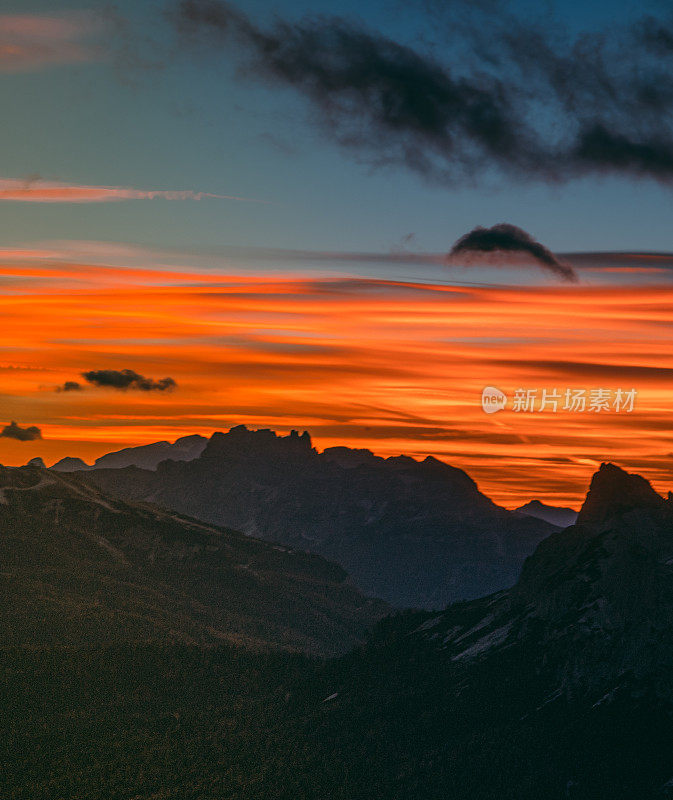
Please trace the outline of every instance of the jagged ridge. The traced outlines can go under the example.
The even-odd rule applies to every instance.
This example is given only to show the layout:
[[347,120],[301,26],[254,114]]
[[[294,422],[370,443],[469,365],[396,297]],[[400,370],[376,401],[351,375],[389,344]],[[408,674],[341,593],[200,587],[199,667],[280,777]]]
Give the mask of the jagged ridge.
[[86,479],[122,497],[149,501],[213,523],[225,525],[274,542],[314,552],[342,565],[364,591],[399,606],[441,608],[451,601],[477,596],[513,584],[524,560],[540,540],[557,528],[546,522],[507,511],[490,501],[465,472],[429,456],[421,462],[405,456],[382,458],[363,450],[331,449],[318,454],[307,432],[279,436],[271,430],[252,431],[239,425],[227,433],[214,433],[200,458],[185,463],[162,462],[154,473],[136,469],[91,471]]

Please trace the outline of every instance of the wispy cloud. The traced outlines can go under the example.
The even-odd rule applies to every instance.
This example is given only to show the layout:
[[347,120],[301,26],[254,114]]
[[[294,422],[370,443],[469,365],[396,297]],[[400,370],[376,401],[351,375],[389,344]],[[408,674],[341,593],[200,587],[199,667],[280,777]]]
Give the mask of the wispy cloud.
[[[434,264],[407,271],[410,280],[354,276],[356,266],[348,261],[345,272],[287,265],[277,275],[255,267],[255,261],[231,262],[228,270],[149,270],[131,248],[127,255],[135,265],[121,269],[72,261],[9,261],[0,257],[0,303],[5,351],[0,378],[5,419],[30,420],[46,430],[39,454],[47,460],[75,454],[87,459],[121,447],[197,432],[205,434],[240,423],[283,430],[310,429],[319,448],[343,444],[370,448],[383,455],[432,453],[468,470],[488,493],[515,506],[527,500],[532,486],[545,497],[571,504],[586,488],[588,461],[615,460],[639,469],[664,487],[670,480],[670,387],[673,374],[673,345],[669,337],[673,286],[663,275],[655,285],[621,275],[619,283],[586,279],[576,284],[460,285],[445,266]],[[547,389],[637,388],[637,404],[632,414],[508,413],[491,418],[481,410],[481,391],[490,384],[512,396],[518,388]],[[672,267],[673,257],[664,254],[601,254],[599,264]],[[4,437],[1,456],[4,463],[25,463],[27,443]],[[144,378],[153,387],[168,375],[180,386],[176,391],[140,388]],[[71,379],[81,383],[85,392],[53,392]],[[88,368],[94,381],[79,377]],[[160,266],[159,253],[147,260]],[[593,261],[585,255],[581,270]]]
[[224,195],[191,190],[143,190],[129,187],[74,184],[33,178],[24,179],[0,178],[0,201],[44,203],[94,203],[160,199],[177,200],[223,199],[247,202],[264,202],[248,198],[231,195]]
[[[74,280],[81,288],[93,281],[112,285],[161,281],[166,285],[200,283],[237,282],[243,274],[299,276],[355,276],[415,283],[450,281],[457,285],[536,285],[547,281],[546,274],[556,274],[550,266],[541,264],[529,252],[468,252],[458,257],[442,252],[415,252],[398,249],[385,252],[293,250],[278,248],[240,247],[192,248],[188,249],[149,247],[131,243],[89,240],[46,240],[35,242],[19,242],[0,249],[0,280],[5,291],[14,282],[12,290],[36,290],[38,283],[56,291],[53,281],[59,281],[60,289],[72,288]],[[629,284],[637,274],[641,283],[670,285],[673,278],[673,253],[633,252],[568,252],[552,254],[566,272],[571,270],[576,279],[593,284]],[[12,275],[2,275],[2,265],[12,264]],[[59,265],[66,265],[63,274]]]
[[97,60],[102,53],[95,43],[95,38],[102,30],[104,26],[102,19],[93,14],[80,12],[55,15],[4,14],[0,16],[0,72],[21,72],[38,70],[49,66],[82,63]]

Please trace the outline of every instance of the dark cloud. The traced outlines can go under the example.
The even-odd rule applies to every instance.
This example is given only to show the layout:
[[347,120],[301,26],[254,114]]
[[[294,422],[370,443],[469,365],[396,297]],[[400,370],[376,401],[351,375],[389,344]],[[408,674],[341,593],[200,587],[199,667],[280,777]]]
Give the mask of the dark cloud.
[[624,135],[609,131],[604,125],[598,124],[581,133],[579,137],[574,155],[577,161],[592,165],[597,171],[613,171],[617,170],[647,177],[659,178],[661,181],[673,178],[673,141],[662,137],[635,141]]
[[122,370],[93,370],[82,373],[82,377],[88,382],[99,387],[111,388],[123,391],[127,390],[154,391],[168,391],[176,388],[177,384],[173,378],[167,377],[158,381],[144,376],[132,370],[126,369]]
[[651,16],[646,16],[636,23],[636,35],[641,41],[657,55],[661,56],[665,56],[673,53],[673,26]]
[[251,75],[272,84],[289,86],[309,100],[314,119],[326,135],[376,165],[399,164],[431,180],[449,184],[497,174],[513,179],[560,182],[590,174],[621,174],[673,183],[673,22],[644,18],[629,28],[568,36],[556,22],[521,20],[494,3],[432,3],[434,49],[411,47],[338,17],[308,16],[292,22],[280,19],[262,28],[231,4],[217,0],[181,0],[173,17],[184,39],[219,50],[226,59],[235,54]]
[[501,223],[489,228],[477,227],[460,238],[453,246],[448,257],[450,262],[473,263],[479,260],[494,263],[516,263],[522,260],[535,264],[565,280],[576,281],[577,275],[571,266],[558,260],[553,253],[522,229],[510,224]]
[[76,381],[66,381],[63,385],[56,388],[56,392],[62,392],[83,391],[84,387],[80,383]]
[[515,135],[515,117],[499,79],[487,76],[472,80],[453,76],[440,63],[390,39],[360,29],[339,18],[311,18],[293,25],[279,20],[271,31],[265,32],[229,4],[212,0],[185,0],[180,5],[181,30],[193,36],[205,32],[213,43],[231,41],[240,44],[252,58],[250,68],[258,77],[291,86],[307,97],[320,112],[319,120],[325,132],[348,148],[375,149],[374,160],[379,163],[398,162],[431,178],[441,171],[448,180],[457,170],[465,175],[474,173],[486,152],[493,158],[509,158],[512,163],[528,160],[527,151],[520,148]]
[[14,420],[9,425],[5,426],[0,433],[0,437],[14,439],[20,441],[33,441],[42,438],[41,429],[35,426],[31,426],[24,428],[20,427]]

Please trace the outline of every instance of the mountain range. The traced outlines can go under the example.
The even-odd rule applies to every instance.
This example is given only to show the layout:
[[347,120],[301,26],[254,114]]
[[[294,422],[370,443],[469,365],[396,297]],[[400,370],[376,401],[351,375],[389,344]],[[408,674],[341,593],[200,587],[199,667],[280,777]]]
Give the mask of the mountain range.
[[[299,573],[289,573],[291,556],[269,545],[140,504],[117,500],[85,483],[89,476],[58,476],[45,470],[25,468],[3,472],[3,577],[15,575],[3,603],[4,644],[0,651],[0,719],[5,730],[0,746],[7,796],[15,800],[60,797],[214,800],[255,797],[263,800],[373,798],[377,800],[635,800],[660,800],[673,794],[673,502],[658,495],[645,479],[606,462],[595,474],[575,525],[554,532],[537,546],[513,587],[437,611],[408,611],[383,618],[358,648],[338,658],[315,660],[282,647],[260,648],[250,626],[241,637],[240,604],[246,603],[248,627],[256,622],[266,641],[285,612],[296,613],[282,598]],[[203,541],[231,543],[238,564],[245,545],[276,559],[274,588],[280,607],[269,621],[274,604],[256,600],[265,583],[259,580],[210,598],[228,609],[217,618],[219,635],[205,635],[196,608],[184,613],[196,595],[190,552]],[[304,596],[316,570],[336,570],[315,557],[304,564],[297,593]],[[72,604],[80,604],[76,619],[105,610],[106,627],[73,623]],[[308,607],[343,583],[323,578]],[[212,571],[204,582],[215,587],[234,578],[228,571]],[[295,617],[295,636],[315,619],[313,612]],[[177,602],[166,586],[190,596]],[[136,593],[139,574],[149,593]]]
[[198,457],[204,450],[208,442],[207,438],[199,435],[191,435],[179,438],[174,442],[162,441],[146,445],[127,448],[104,455],[95,460],[94,465],[89,465],[80,458],[66,457],[53,464],[50,468],[58,472],[71,472],[96,469],[110,468],[114,469],[135,466],[150,470],[156,469],[157,465],[164,460],[171,459],[175,461],[188,461]]
[[373,622],[389,611],[383,602],[365,598],[354,588],[343,569],[318,557],[262,541],[170,512],[114,498],[72,476],[38,468],[1,468],[0,473],[0,538],[1,590],[0,615],[4,647],[101,647],[111,643],[177,643],[210,646],[226,641],[257,648],[274,647],[325,655],[346,651],[360,641]]
[[430,456],[419,462],[407,456],[381,458],[366,450],[337,447],[317,452],[308,433],[279,436],[271,430],[251,430],[239,425],[226,433],[214,433],[199,456],[188,461],[163,460],[150,470],[134,466],[103,470],[101,458],[96,469],[87,472],[85,480],[111,494],[168,508],[212,524],[223,525],[284,546],[315,553],[341,565],[362,591],[398,607],[441,608],[453,601],[477,597],[508,586],[516,580],[524,560],[541,540],[558,528],[547,521],[501,508],[483,494],[468,474]]

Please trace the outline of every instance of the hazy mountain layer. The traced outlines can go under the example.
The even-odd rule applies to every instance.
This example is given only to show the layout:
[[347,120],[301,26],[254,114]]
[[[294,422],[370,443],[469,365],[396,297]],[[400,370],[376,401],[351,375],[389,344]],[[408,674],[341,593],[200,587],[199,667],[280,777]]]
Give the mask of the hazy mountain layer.
[[568,527],[577,521],[578,512],[574,511],[572,508],[548,505],[538,500],[533,500],[514,510],[521,513],[544,520],[560,528]]
[[179,438],[174,442],[163,441],[141,446],[127,448],[104,455],[97,459],[92,466],[87,464],[81,459],[69,457],[64,458],[52,465],[51,469],[60,472],[72,472],[80,470],[86,470],[106,468],[123,468],[129,466],[136,466],[146,469],[155,469],[160,462],[170,458],[176,461],[188,461],[198,457],[204,450],[208,440],[199,434]]

